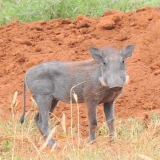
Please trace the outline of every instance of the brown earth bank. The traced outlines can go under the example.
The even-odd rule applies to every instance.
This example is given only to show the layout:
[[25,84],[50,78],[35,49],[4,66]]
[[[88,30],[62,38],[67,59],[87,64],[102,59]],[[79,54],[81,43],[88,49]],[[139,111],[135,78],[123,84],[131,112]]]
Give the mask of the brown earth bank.
[[[102,17],[98,18],[90,18],[80,14],[75,20],[64,19],[66,20],[59,19],[48,21],[40,20],[42,21],[21,24],[16,18],[12,23],[5,26],[0,26],[0,116],[5,120],[10,113],[10,109],[12,98],[15,92],[18,91],[17,104],[14,109],[15,114],[22,112],[23,104],[23,82],[24,74],[27,69],[41,62],[58,60],[63,61],[76,61],[85,60],[91,58],[88,48],[92,46],[102,47],[106,46],[113,47],[119,50],[129,44],[135,44],[135,49],[132,57],[127,60],[127,72],[130,77],[130,81],[125,87],[123,94],[119,97],[115,103],[115,113],[116,117],[126,118],[129,117],[143,117],[148,110],[152,110],[157,114],[160,110],[160,8],[156,8],[146,7],[133,12],[124,13],[119,11],[106,11]],[[70,126],[70,105],[62,103],[60,102],[54,112],[54,114],[61,119],[63,111],[66,115],[67,119],[67,126]],[[81,132],[85,133],[87,129],[87,115],[85,105],[79,105],[80,107]],[[103,122],[105,120],[101,104],[98,108],[98,122]],[[32,106],[31,95],[28,91],[27,94],[27,110],[30,110]],[[75,125],[77,122],[77,113],[76,106],[73,107],[73,121]]]

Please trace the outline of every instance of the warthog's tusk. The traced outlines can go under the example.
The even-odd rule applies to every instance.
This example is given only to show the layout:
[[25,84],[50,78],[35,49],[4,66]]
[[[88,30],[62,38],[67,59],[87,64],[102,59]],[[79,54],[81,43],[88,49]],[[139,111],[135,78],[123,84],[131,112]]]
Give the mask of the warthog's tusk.
[[129,75],[127,75],[126,78],[125,84],[127,84],[129,81]]
[[99,77],[99,80],[102,86],[106,87],[107,86],[102,77]]

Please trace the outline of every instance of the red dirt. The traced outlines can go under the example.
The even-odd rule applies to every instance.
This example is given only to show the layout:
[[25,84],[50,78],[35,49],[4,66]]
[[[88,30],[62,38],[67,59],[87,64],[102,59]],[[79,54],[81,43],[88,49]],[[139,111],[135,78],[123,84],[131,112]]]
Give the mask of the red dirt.
[[[124,93],[117,100],[115,104],[115,111],[116,117],[120,117],[124,118],[131,117],[144,117],[147,110],[154,110],[159,113],[160,109],[160,40],[160,8],[153,8],[147,7],[133,12],[124,13],[119,11],[108,11],[100,18],[89,18],[83,15],[79,15],[74,22],[68,19],[64,20],[58,19],[50,21],[43,21],[21,24],[16,18],[11,24],[4,26],[0,26],[0,106],[0,115],[4,120],[10,112],[10,106],[13,95],[15,91],[18,91],[18,105],[14,108],[15,112],[22,112],[23,104],[22,94],[23,88],[23,79],[25,71],[30,67],[35,65],[41,62],[58,60],[65,61],[74,61],[85,60],[91,58],[88,48],[90,46],[96,46],[100,47],[109,46],[114,47],[121,50],[124,46],[132,43],[135,44],[135,48],[133,56],[127,60],[127,72],[130,77],[130,82],[125,87]],[[55,111],[54,112],[57,117],[62,118],[62,112],[66,113],[68,127],[70,123],[70,105],[59,103]],[[86,133],[87,127],[87,115],[85,105],[80,105],[81,128],[81,132]],[[98,108],[98,121],[100,122],[104,121],[103,107],[100,105]],[[27,92],[27,111],[31,108],[30,92]],[[74,106],[73,120],[75,125],[77,122],[77,115],[76,106]]]

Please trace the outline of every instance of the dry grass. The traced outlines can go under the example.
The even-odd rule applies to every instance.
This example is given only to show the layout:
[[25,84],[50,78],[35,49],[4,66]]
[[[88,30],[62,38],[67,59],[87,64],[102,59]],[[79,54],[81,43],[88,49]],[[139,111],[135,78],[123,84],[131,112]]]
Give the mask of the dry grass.
[[[78,135],[71,135],[70,129],[66,128],[65,123],[66,121],[64,113],[59,121],[61,122],[58,127],[61,127],[63,133],[59,133],[56,130],[55,123],[51,124],[52,132],[50,135],[51,137],[52,135],[56,138],[57,144],[60,148],[59,149],[55,148],[55,147],[51,149],[46,146],[48,140],[44,141],[37,128],[34,121],[34,117],[35,113],[34,112],[27,115],[25,123],[22,126],[19,122],[20,114],[15,114],[13,120],[12,115],[5,121],[0,120],[0,159],[12,159],[16,160],[23,159],[33,159],[37,160],[42,159],[53,159],[57,160],[61,159],[68,160],[97,160],[100,158],[106,160],[106,159],[117,160],[158,160],[160,157],[160,115],[151,115],[151,119],[148,121],[141,121],[130,118],[130,119],[125,120],[125,124],[122,119],[116,119],[116,126],[117,138],[116,143],[109,143],[109,137],[108,130],[105,123],[98,129],[97,134],[97,141],[93,144],[87,144],[87,137],[83,138]],[[79,130],[80,126],[81,125],[77,125],[77,128],[73,129]],[[62,134],[61,139],[59,135],[59,134]],[[77,104],[77,112],[78,110],[78,102]],[[54,122],[54,119],[50,120]],[[79,122],[77,118],[78,124]]]

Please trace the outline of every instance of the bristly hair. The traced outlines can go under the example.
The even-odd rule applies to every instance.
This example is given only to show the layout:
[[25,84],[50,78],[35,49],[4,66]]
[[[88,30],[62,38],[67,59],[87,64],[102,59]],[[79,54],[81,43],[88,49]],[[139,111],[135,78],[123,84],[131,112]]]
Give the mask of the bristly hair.
[[108,55],[119,54],[119,51],[117,49],[106,46],[100,49],[102,50],[104,55]]

